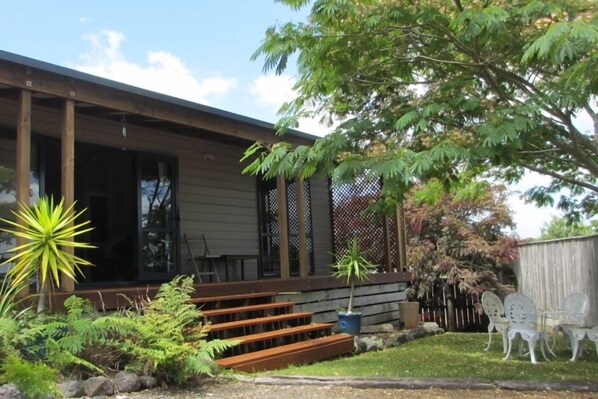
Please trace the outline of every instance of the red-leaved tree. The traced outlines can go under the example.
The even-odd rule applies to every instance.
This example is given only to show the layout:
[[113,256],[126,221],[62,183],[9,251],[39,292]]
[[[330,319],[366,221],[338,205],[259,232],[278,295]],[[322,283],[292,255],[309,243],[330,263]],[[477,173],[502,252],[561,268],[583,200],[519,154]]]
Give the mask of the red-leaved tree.
[[407,198],[404,204],[408,242],[407,251],[408,265],[414,275],[414,288],[419,297],[424,296],[434,284],[441,284],[447,301],[448,327],[450,331],[456,331],[456,319],[452,286],[456,285],[461,292],[478,296],[487,289],[494,289],[504,292],[510,289],[504,282],[502,277],[512,263],[518,259],[517,240],[509,231],[514,225],[506,200],[504,187],[494,186],[473,194],[468,198],[457,198],[446,193],[439,187],[435,190],[428,187],[422,191],[415,190]]

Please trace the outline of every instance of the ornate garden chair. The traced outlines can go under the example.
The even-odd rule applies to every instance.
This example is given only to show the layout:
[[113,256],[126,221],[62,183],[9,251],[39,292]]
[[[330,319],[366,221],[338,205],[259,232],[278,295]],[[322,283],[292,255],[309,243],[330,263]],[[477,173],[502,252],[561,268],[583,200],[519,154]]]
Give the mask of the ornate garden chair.
[[590,330],[590,326],[587,325],[585,320],[589,310],[588,303],[588,296],[584,293],[574,293],[565,297],[561,313],[563,316],[553,328],[554,333],[561,331],[569,340],[570,346],[572,350],[572,356],[570,360],[574,361],[579,357],[582,350],[582,342],[585,336]]
[[508,347],[508,339],[507,335],[508,333],[509,323],[505,316],[505,310],[502,302],[498,296],[490,291],[487,291],[482,294],[481,300],[483,309],[490,321],[488,327],[489,339],[488,344],[485,350],[489,350],[492,338],[492,333],[496,328],[496,331],[501,333],[503,344],[503,353],[506,354]]
[[527,297],[521,294],[514,293],[507,296],[504,303],[506,317],[509,322],[508,339],[508,348],[505,360],[509,358],[512,348],[514,339],[518,336],[528,344],[531,362],[536,365],[535,349],[536,343],[540,342],[542,354],[546,360],[548,360],[544,348],[546,333],[542,331],[538,330],[537,315],[537,309],[535,304]]

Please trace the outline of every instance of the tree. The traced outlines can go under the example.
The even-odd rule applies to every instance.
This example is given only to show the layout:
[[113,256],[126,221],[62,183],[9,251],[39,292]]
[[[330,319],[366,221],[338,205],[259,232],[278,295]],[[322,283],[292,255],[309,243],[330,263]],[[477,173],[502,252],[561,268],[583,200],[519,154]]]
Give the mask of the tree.
[[[456,331],[456,319],[452,286],[456,285],[461,292],[480,297],[484,291],[492,289],[505,293],[510,289],[503,281],[502,277],[514,261],[518,259],[517,241],[514,237],[504,232],[514,226],[506,200],[504,187],[489,187],[481,193],[470,198],[462,198],[446,193],[440,184],[436,183],[415,191],[408,195],[404,204],[408,240],[407,251],[407,263],[414,276],[415,286],[419,297],[423,297],[434,284],[440,284],[446,297],[448,318],[447,324],[450,331]],[[429,203],[433,199],[433,205]]]
[[[527,191],[527,197],[542,205],[553,202],[553,195],[563,189],[570,191],[560,198],[559,207],[572,213],[595,214],[598,210],[598,21],[596,0],[554,0],[536,1],[486,0],[464,2],[460,0],[314,0],[307,22],[282,24],[268,29],[265,38],[252,58],[265,57],[264,70],[282,73],[295,53],[298,67],[297,97],[281,107],[280,131],[297,126],[298,118],[319,117],[322,122],[338,123],[333,132],[313,145],[294,147],[283,141],[273,145],[257,143],[247,149],[245,159],[255,157],[245,172],[309,176],[319,170],[340,180],[362,175],[384,179],[383,200],[390,202],[400,199],[411,185],[433,179],[446,186],[461,187],[482,177],[502,177],[508,182],[518,181],[526,171],[539,172],[552,178],[550,184]],[[594,131],[581,131],[574,123],[574,118],[584,111],[592,117]],[[296,10],[313,2],[307,0],[278,0]]]
[[553,217],[550,221],[544,224],[541,229],[540,240],[545,240],[581,236],[598,233],[598,220],[595,220],[588,223],[581,222],[560,217]]

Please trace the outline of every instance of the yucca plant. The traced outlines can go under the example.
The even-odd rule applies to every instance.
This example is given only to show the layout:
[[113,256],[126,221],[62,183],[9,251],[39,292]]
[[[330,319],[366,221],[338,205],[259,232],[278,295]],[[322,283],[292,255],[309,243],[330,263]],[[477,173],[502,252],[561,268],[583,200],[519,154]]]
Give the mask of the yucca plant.
[[31,207],[23,203],[18,203],[18,210],[12,212],[16,217],[15,221],[0,219],[5,223],[15,228],[2,230],[27,241],[27,242],[10,250],[14,255],[2,264],[15,263],[7,275],[11,280],[11,284],[18,285],[37,275],[39,286],[38,313],[44,313],[46,306],[46,295],[52,288],[60,286],[61,273],[76,281],[76,275],[81,274],[80,266],[90,266],[90,262],[71,253],[67,248],[94,248],[91,244],[75,242],[74,238],[93,229],[87,220],[81,223],[74,223],[85,210],[78,212],[74,210],[74,203],[65,209],[64,198],[55,206],[53,198],[41,197],[37,204]]
[[347,309],[347,313],[353,313],[354,284],[356,279],[363,282],[364,281],[370,279],[369,273],[374,272],[378,266],[365,259],[360,250],[358,240],[355,236],[349,243],[345,254],[341,256],[337,256],[337,260],[332,266],[334,271],[333,276],[338,278],[342,278],[346,279],[346,283],[350,285],[349,303]]

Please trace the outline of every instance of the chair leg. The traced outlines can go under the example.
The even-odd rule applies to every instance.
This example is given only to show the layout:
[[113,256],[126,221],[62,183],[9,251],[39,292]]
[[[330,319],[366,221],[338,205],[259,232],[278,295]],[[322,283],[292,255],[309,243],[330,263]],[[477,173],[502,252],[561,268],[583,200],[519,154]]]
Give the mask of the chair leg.
[[501,332],[503,344],[503,354],[506,354],[508,345],[508,330],[507,332],[506,330]]
[[538,339],[535,335],[533,336],[532,336],[527,339],[530,356],[530,357],[532,364],[537,364],[536,358],[535,355],[535,346]]
[[489,339],[488,342],[487,346],[485,349],[485,351],[488,351],[491,345],[492,336],[492,332],[494,328],[494,326],[492,322],[490,322],[488,328]]
[[512,348],[513,339],[515,338],[515,335],[511,335],[509,332],[508,337],[508,347],[507,352],[503,360],[507,360],[510,356]]

